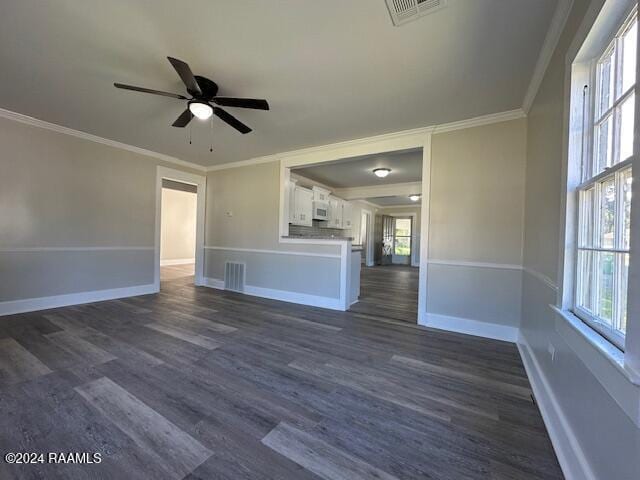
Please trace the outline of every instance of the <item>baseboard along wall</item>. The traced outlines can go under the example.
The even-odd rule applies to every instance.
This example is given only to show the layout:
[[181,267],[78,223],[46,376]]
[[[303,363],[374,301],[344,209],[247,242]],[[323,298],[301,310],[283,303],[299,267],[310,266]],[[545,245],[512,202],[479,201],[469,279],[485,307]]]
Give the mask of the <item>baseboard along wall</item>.
[[74,305],[83,304],[149,294],[157,293],[158,289],[154,284],[147,284],[135,286],[67,294],[35,298],[24,299],[0,302],[0,316],[16,314]]

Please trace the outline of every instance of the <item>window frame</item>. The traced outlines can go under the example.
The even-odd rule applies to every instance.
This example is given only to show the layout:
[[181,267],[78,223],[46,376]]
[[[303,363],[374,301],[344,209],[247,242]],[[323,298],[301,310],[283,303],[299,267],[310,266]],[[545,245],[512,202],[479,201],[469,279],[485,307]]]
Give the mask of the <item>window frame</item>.
[[[394,225],[393,248],[393,255],[398,256],[406,256],[396,253],[397,243],[397,238],[407,238],[409,245],[409,253],[407,256],[411,264],[411,260],[413,252],[413,244],[412,240],[413,236],[413,217],[407,216],[408,217],[401,216],[397,217],[394,217]],[[396,233],[397,229],[396,224],[397,220],[409,220],[410,228],[409,235],[397,235]]]
[[[634,7],[608,40],[606,46],[590,65],[589,83],[597,88],[589,88],[589,94],[583,107],[583,124],[580,171],[579,173],[580,183],[574,190],[576,210],[575,246],[573,256],[574,265],[572,311],[577,317],[622,351],[625,349],[625,336],[616,328],[617,312],[622,306],[622,296],[619,286],[621,275],[620,259],[626,254],[630,257],[630,244],[623,248],[619,247],[624,243],[624,190],[621,178],[627,169],[631,169],[635,155],[634,149],[628,158],[620,159],[621,145],[621,125],[622,107],[635,93],[638,83],[637,74],[633,85],[622,91],[623,80],[622,76],[624,48],[622,48],[624,37],[632,27],[634,22],[638,22],[638,8]],[[603,318],[581,306],[584,285],[582,264],[584,252],[593,252],[590,269],[592,279],[591,304],[598,312],[601,286],[600,270],[598,266],[599,256],[604,253],[613,253],[614,270],[612,274],[613,278],[612,318],[609,326]],[[603,247],[601,243],[602,185],[610,179],[614,180],[617,196],[614,207],[614,248]],[[602,84],[599,77],[599,71],[604,60],[614,50],[613,87],[611,105],[600,113]],[[598,154],[599,128],[612,117],[611,150],[608,152],[610,163],[600,172],[600,159]],[[587,190],[594,190],[590,214],[592,245],[583,245],[583,204],[582,197]],[[634,131],[637,122],[634,104]],[[625,308],[628,323],[628,312],[626,304]],[[629,271],[627,269],[627,293]],[[636,50],[636,63],[639,54]],[[628,304],[628,293],[626,299]]]

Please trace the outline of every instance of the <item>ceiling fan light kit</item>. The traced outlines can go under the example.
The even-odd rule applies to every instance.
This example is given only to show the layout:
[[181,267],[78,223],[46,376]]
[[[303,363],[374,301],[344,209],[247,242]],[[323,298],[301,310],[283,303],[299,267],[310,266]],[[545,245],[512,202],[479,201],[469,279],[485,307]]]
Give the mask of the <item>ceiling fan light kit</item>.
[[205,77],[194,75],[187,63],[172,57],[167,57],[183,82],[190,97],[178,94],[118,83],[113,84],[117,88],[153,94],[187,101],[187,107],[173,123],[172,127],[183,128],[189,124],[193,117],[202,120],[207,120],[214,115],[244,135],[253,130],[219,106],[265,110],[269,110],[269,103],[263,99],[242,98],[218,96],[218,84]]
[[206,120],[210,118],[213,114],[213,109],[208,103],[202,102],[195,100],[191,100],[188,105],[189,111],[197,118],[201,120]]

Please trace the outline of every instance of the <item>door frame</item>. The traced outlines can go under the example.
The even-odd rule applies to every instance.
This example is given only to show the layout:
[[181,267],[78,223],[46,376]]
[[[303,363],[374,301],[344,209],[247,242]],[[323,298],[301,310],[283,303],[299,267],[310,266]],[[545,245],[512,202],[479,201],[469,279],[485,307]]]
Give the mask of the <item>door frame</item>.
[[374,254],[373,230],[374,226],[374,214],[371,210],[363,208],[361,211],[361,223],[362,221],[362,215],[364,214],[368,215],[368,219],[366,227],[367,233],[366,240],[366,244],[362,246],[365,256],[365,265],[369,267],[374,265],[373,253]]
[[171,180],[196,186],[197,190],[196,194],[197,198],[196,225],[195,260],[195,285],[199,286],[204,285],[204,244],[206,188],[206,176],[198,175],[158,165],[156,179],[156,198],[155,221],[154,258],[154,284],[156,291],[160,291],[160,258],[161,224],[162,218],[161,214],[162,204],[162,183],[163,179]]
[[[262,158],[259,162],[280,161],[279,239],[280,243],[290,243],[292,239],[287,238],[289,231],[288,216],[286,215],[287,193],[286,187],[290,177],[291,169],[295,167],[307,166],[366,155],[387,153],[397,151],[418,148],[422,149],[422,173],[421,192],[420,260],[417,319],[419,324],[427,325],[428,243],[430,208],[432,137],[435,126],[427,127],[364,138],[317,147],[313,147]],[[419,193],[414,190],[410,193]]]
[[[396,218],[411,218],[411,245],[410,266],[415,267],[420,267],[420,263],[416,259],[416,252],[419,250],[416,248],[417,240],[417,231],[416,227],[417,213],[413,212],[397,212],[389,213],[385,212],[384,214]],[[395,226],[394,228],[394,244],[395,242]]]

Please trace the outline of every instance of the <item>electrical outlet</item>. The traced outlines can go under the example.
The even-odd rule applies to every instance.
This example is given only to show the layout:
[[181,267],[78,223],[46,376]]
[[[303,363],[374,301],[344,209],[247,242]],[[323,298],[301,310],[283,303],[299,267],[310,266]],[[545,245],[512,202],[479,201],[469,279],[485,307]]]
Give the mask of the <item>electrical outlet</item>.
[[552,363],[555,359],[555,349],[554,345],[550,342],[549,341],[548,348],[548,350]]

